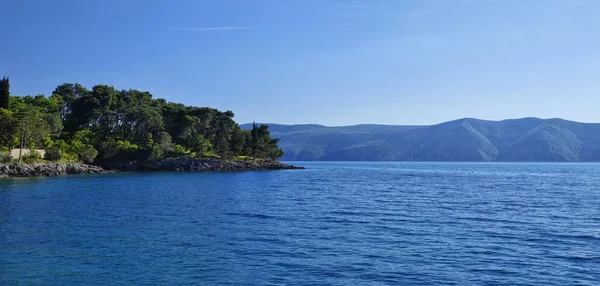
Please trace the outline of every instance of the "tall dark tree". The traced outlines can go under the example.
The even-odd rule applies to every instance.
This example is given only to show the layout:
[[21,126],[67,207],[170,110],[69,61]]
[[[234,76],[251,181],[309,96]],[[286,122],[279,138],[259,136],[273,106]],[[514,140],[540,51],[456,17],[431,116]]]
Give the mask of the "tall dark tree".
[[0,82],[0,108],[8,109],[9,108],[10,96],[10,89],[9,78],[7,77],[3,77],[3,78]]
[[70,83],[66,83],[58,86],[53,92],[51,98],[55,98],[59,105],[60,106],[59,115],[64,122],[72,110],[72,105],[75,100],[89,94],[89,91],[84,87],[77,83],[74,84]]

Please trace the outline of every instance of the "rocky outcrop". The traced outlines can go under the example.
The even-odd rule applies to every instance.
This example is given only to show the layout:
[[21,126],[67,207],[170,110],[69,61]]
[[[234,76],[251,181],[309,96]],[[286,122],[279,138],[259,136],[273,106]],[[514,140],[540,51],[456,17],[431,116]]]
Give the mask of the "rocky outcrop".
[[35,163],[31,164],[17,163],[4,164],[0,162],[0,177],[25,177],[48,176],[57,176],[69,174],[96,174],[113,173],[117,170],[128,171],[237,171],[270,170],[303,169],[304,168],[273,161],[251,162],[253,161],[224,161],[212,159],[201,159],[179,158],[175,159],[158,160],[148,163],[131,163],[117,166],[115,165],[101,167],[99,166],[76,163]]
[[76,163],[35,163],[31,164],[17,163],[4,164],[0,162],[0,177],[24,177],[47,176],[56,176],[70,174],[96,174],[111,173],[115,171],[106,170],[98,166]]
[[159,160],[144,164],[134,163],[128,165],[120,169],[134,171],[143,170],[166,171],[240,171],[263,170],[275,170],[298,169],[303,169],[305,168],[284,164],[280,162],[272,161],[261,161],[257,162],[247,161],[224,161],[212,159],[202,159],[179,158],[173,159]]

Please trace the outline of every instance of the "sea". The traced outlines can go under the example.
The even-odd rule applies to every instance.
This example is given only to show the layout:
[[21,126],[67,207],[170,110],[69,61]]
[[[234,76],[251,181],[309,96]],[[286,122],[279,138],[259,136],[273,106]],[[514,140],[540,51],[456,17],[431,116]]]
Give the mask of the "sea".
[[75,175],[47,178],[0,178],[0,285],[600,285],[600,164],[576,163],[297,162],[307,170],[224,172],[148,172],[99,175]]

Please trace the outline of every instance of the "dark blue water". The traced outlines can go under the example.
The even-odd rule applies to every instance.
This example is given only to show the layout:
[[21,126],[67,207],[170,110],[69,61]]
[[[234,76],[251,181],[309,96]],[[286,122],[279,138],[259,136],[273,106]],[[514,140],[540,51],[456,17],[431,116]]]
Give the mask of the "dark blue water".
[[216,173],[145,173],[29,179],[0,179],[0,284],[81,285],[85,284],[128,285],[136,284],[189,285],[433,285],[471,284],[480,285],[592,285],[600,283],[600,164],[462,164],[426,163],[304,163],[308,170]]

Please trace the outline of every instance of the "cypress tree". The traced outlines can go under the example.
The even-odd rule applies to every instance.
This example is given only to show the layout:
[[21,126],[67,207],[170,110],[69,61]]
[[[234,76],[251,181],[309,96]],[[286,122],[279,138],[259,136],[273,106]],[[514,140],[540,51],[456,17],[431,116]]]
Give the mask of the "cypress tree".
[[10,91],[9,78],[7,77],[3,77],[3,78],[0,82],[0,108],[9,109]]

